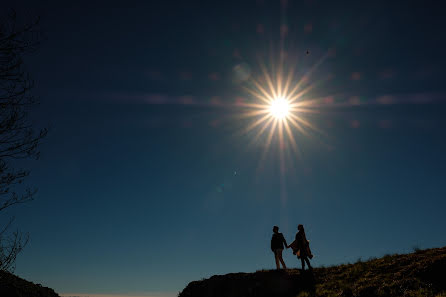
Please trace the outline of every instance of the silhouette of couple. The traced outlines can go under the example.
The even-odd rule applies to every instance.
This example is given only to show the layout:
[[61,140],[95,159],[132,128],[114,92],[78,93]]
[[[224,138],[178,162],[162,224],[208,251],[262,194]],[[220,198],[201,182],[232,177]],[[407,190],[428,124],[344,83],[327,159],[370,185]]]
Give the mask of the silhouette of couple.
[[271,241],[271,249],[275,255],[275,259],[277,270],[281,269],[280,268],[280,262],[284,268],[282,269],[287,269],[284,261],[282,257],[282,253],[285,246],[288,250],[288,248],[292,248],[293,252],[301,261],[302,267],[302,271],[306,270],[305,269],[305,262],[306,262],[310,271],[312,271],[312,267],[309,260],[313,258],[313,256],[309,247],[309,242],[306,237],[303,225],[299,224],[298,227],[298,231],[293,242],[289,246],[287,243],[282,233],[279,233],[279,227],[274,225],[273,230],[273,235]]

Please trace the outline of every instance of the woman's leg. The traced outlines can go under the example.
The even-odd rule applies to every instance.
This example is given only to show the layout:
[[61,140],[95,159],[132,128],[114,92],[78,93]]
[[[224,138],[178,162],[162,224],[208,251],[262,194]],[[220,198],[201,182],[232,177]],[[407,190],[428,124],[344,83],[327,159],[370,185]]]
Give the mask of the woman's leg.
[[309,269],[310,269],[311,271],[312,267],[308,258],[306,257],[305,256],[305,261],[307,264]]

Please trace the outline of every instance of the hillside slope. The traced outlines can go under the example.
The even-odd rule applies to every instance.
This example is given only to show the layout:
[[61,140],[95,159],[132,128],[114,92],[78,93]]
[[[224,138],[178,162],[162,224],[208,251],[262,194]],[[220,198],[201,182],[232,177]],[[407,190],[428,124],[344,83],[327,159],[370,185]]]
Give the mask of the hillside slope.
[[6,272],[0,271],[0,296],[3,297],[60,297],[54,290],[46,287],[44,287],[39,284],[35,284],[20,278],[10,273]]
[[302,273],[297,269],[290,269],[286,271],[265,270],[252,273],[236,273],[224,275],[217,275],[205,280],[192,282],[180,293],[179,297],[280,297],[329,296],[363,297],[374,296],[425,296],[446,297],[446,247],[434,249],[420,250],[410,254],[393,255],[367,261],[325,268],[315,268],[313,274],[306,272]]

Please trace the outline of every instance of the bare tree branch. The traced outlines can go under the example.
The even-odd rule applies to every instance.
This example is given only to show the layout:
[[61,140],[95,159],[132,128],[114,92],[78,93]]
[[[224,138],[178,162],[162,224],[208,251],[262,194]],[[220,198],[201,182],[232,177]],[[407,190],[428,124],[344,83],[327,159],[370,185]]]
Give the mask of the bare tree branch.
[[[24,55],[35,50],[39,44],[39,32],[38,28],[39,20],[17,27],[16,13],[12,10],[7,17],[0,21],[0,212],[14,205],[25,203],[32,200],[37,190],[29,187],[22,188],[23,181],[29,174],[28,170],[14,168],[14,160],[20,159],[39,158],[38,144],[47,135],[47,130],[43,129],[36,132],[33,128],[28,116],[28,111],[36,104],[36,100],[30,93],[34,85],[29,75],[24,68]],[[12,217],[6,225],[0,228],[0,270],[14,270],[16,257],[27,243],[29,238],[27,234],[23,234],[18,231],[8,232],[14,220]]]

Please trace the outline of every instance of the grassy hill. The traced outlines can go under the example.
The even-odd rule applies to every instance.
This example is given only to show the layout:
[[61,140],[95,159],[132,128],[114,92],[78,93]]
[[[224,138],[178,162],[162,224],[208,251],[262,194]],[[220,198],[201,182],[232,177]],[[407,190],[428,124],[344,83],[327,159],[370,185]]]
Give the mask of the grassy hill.
[[8,272],[0,271],[0,296],[3,297],[60,297],[54,290],[46,287],[44,287],[39,284],[35,284],[20,278]]
[[265,270],[252,273],[235,273],[224,275],[217,275],[205,280],[191,282],[179,295],[179,297],[289,297],[326,296],[367,297],[371,296],[446,297],[446,247],[434,249],[418,250],[410,254],[384,256],[383,258],[369,260],[364,262],[360,261],[356,263],[323,268],[315,268],[313,274],[295,269],[285,271]]

